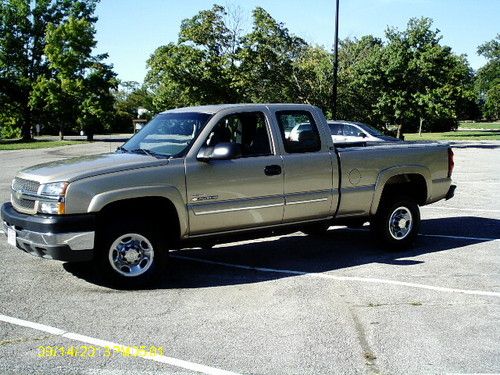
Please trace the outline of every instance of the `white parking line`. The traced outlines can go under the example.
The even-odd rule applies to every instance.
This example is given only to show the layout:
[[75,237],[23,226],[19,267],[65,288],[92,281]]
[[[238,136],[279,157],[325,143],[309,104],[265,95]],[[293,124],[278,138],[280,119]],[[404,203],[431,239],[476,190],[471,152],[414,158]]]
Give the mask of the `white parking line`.
[[373,278],[356,277],[346,276],[338,276],[322,273],[318,273],[314,272],[310,273],[301,271],[282,269],[277,269],[261,267],[254,267],[245,265],[228,263],[190,257],[177,255],[171,255],[171,257],[191,261],[241,269],[257,271],[277,273],[284,274],[305,276],[315,278],[320,278],[341,281],[350,281],[366,283],[370,283],[394,285],[444,292],[458,293],[492,297],[500,297],[500,292],[496,292],[475,290],[469,290],[443,287],[393,280]]
[[419,234],[419,236],[430,237],[445,238],[458,239],[463,240],[484,241],[500,241],[500,239],[498,238],[489,238],[479,237],[459,236],[449,235],[429,234]]
[[443,210],[459,211],[470,212],[479,212],[496,213],[500,213],[500,210],[484,209],[479,209],[481,208],[476,209],[468,208],[448,207],[436,206],[423,206],[422,208],[426,209]]
[[65,331],[61,329],[12,317],[0,314],[0,321],[15,325],[29,328],[81,342],[92,345],[109,348],[112,350],[123,353],[126,350],[133,357],[140,357],[144,359],[150,360],[193,371],[205,374],[216,375],[239,375],[236,373],[232,372],[204,365],[147,352],[140,351],[132,347],[112,342]]

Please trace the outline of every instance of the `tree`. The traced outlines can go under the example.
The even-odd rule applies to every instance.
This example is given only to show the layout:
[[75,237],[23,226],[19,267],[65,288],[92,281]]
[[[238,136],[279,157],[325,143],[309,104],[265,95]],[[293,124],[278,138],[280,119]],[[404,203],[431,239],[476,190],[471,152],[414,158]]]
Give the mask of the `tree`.
[[64,130],[76,126],[86,133],[88,140],[92,140],[96,130],[102,130],[105,124],[109,124],[113,108],[114,99],[110,91],[116,84],[115,76],[110,67],[101,61],[108,55],[91,56],[92,49],[97,45],[94,38],[95,30],[92,23],[88,19],[70,16],[66,21],[58,25],[51,24],[47,25],[45,53],[50,71],[49,75],[39,77],[34,85],[31,99],[29,104],[33,108],[41,108],[49,122],[58,123],[60,137],[63,138]]
[[489,119],[500,119],[500,34],[497,34],[496,38],[478,47],[478,54],[482,55],[488,59],[487,64],[478,70],[475,86],[481,103],[484,116]]
[[374,106],[382,90],[382,79],[381,56],[383,52],[383,44],[381,40],[372,36],[364,36],[359,39],[352,39],[348,38],[340,41],[339,52],[339,61],[337,113],[340,118],[375,124],[383,123],[380,118],[374,110]]
[[[83,57],[88,63],[91,50],[94,44],[92,26],[98,20],[93,16],[97,0],[0,0],[0,98],[0,110],[3,120],[22,130],[22,138],[31,139],[30,129],[33,125],[41,123],[57,123],[60,112],[62,122],[70,122],[69,110],[65,105],[77,100],[75,95],[67,94],[77,89],[81,89],[80,84],[71,81],[74,76],[70,72],[72,67],[78,69],[83,65],[91,71],[93,66],[76,60]],[[66,49],[65,57],[58,61],[54,60],[58,49]],[[47,101],[43,98],[42,93],[48,94]],[[83,36],[75,35],[80,31],[84,31]],[[84,42],[84,38],[90,38],[88,43]],[[78,43],[82,49],[74,48]],[[67,39],[65,32],[69,32],[68,37],[73,39]],[[49,29],[52,36],[48,39]],[[52,53],[52,60],[47,56]],[[99,62],[95,58],[94,63]]]
[[114,91],[115,104],[114,105],[114,118],[112,124],[112,130],[120,132],[130,132],[132,124],[132,120],[138,117],[138,108],[144,108],[150,113],[145,116],[146,120],[150,118],[153,111],[152,95],[143,84],[142,87],[138,82],[132,81],[119,82],[119,88]]
[[223,103],[240,101],[233,83],[235,67],[234,57],[233,53],[234,49],[235,37],[225,23],[224,18],[227,14],[223,6],[215,5],[209,10],[201,11],[195,16],[182,22],[178,43],[170,43],[157,49],[147,62],[149,69],[145,82],[147,89],[155,92],[153,99],[153,105],[157,111],[180,106],[214,103]]
[[293,75],[293,86],[295,86],[296,97],[291,100],[315,105],[321,108],[326,115],[331,108],[333,92],[332,88],[333,78],[333,56],[322,47],[316,46],[308,46],[302,50],[298,58],[292,61]]
[[301,95],[294,73],[294,65],[301,55],[305,58],[307,45],[304,40],[291,34],[283,24],[276,21],[263,8],[257,7],[253,12],[253,31],[242,38],[241,45],[238,51],[239,69],[240,75],[238,85],[238,89],[242,98],[250,101],[271,102],[296,102]]
[[375,106],[377,112],[386,121],[398,124],[398,136],[401,136],[405,128],[412,128],[416,130],[418,122],[427,124],[430,129],[441,123],[449,129],[456,125],[460,106],[471,97],[472,72],[464,57],[455,55],[449,47],[440,45],[439,30],[432,30],[432,20],[428,18],[412,18],[409,22],[406,30],[402,31],[390,28],[386,31],[387,43],[381,56],[381,83],[382,90],[376,101]]

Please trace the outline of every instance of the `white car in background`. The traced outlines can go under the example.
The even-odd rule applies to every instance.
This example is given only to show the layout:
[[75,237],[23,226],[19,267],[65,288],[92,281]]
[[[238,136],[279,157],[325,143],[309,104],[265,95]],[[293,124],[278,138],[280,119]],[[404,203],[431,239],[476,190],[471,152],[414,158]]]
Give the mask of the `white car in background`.
[[365,142],[390,142],[401,141],[394,137],[384,135],[383,133],[369,125],[363,123],[339,120],[340,121],[329,121],[327,122],[331,132],[333,142],[336,143]]

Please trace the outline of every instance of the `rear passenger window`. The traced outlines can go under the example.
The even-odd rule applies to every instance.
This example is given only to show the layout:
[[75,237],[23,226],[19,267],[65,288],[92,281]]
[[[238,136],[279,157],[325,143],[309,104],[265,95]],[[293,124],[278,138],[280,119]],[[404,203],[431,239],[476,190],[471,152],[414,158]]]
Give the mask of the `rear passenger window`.
[[278,123],[285,148],[286,153],[295,153],[316,152],[321,149],[321,143],[318,130],[311,113],[304,111],[281,111],[276,113]]

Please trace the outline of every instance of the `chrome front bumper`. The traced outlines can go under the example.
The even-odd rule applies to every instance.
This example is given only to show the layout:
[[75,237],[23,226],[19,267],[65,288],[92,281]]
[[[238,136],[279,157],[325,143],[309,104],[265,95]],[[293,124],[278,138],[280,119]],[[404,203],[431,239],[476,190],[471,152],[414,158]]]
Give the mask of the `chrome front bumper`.
[[16,235],[16,240],[23,244],[32,247],[38,247],[42,248],[47,247],[63,246],[67,245],[70,249],[75,251],[82,250],[86,250],[94,248],[95,235],[95,231],[84,232],[62,233],[40,233],[27,230],[19,230],[14,227],[9,227],[6,222],[3,222],[3,229],[6,235],[7,235],[9,228],[15,231]]
[[7,237],[7,242],[11,245],[30,254],[48,259],[67,261],[85,261],[94,259],[95,235],[95,216],[91,214],[73,215],[29,215],[21,213],[15,210],[11,203],[4,203],[0,210],[3,231]]

